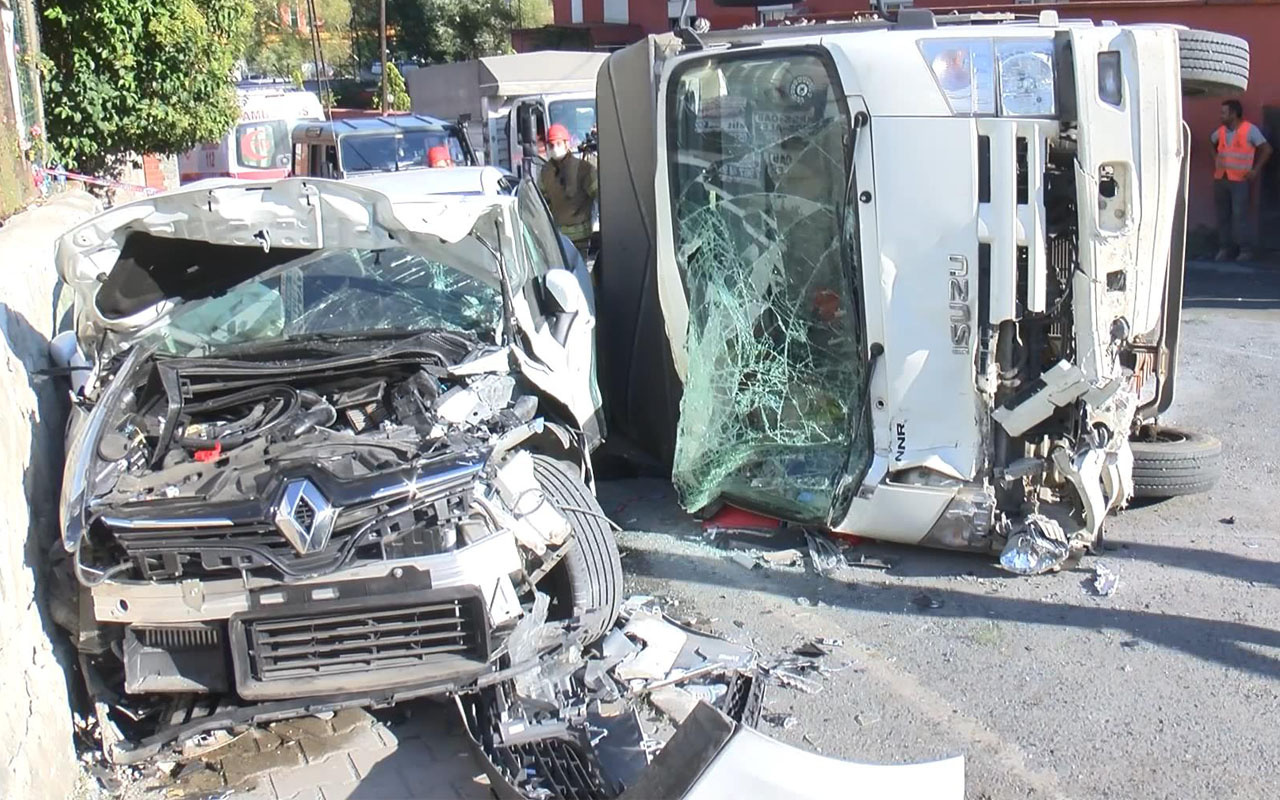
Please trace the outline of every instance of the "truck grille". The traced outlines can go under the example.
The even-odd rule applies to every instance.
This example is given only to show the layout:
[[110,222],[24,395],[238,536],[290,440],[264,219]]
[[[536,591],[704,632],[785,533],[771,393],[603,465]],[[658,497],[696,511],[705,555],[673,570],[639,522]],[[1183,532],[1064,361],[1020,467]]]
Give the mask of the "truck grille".
[[271,685],[308,688],[307,694],[411,683],[482,665],[488,656],[485,614],[479,596],[464,596],[381,608],[354,608],[332,613],[298,613],[233,620],[233,625],[241,626],[235,638],[243,644],[244,684],[256,687],[251,694],[274,695]]

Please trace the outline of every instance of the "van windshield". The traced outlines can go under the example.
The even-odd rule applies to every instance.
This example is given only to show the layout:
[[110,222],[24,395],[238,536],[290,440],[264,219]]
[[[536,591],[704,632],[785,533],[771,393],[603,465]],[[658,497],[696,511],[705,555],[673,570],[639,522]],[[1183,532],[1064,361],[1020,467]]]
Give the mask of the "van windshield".
[[447,130],[434,131],[414,131],[390,134],[354,134],[340,137],[340,149],[342,168],[347,174],[377,172],[389,172],[418,168],[429,167],[428,155],[432,147],[443,146],[448,148],[453,165],[465,165],[467,161],[460,137]]
[[857,270],[856,226],[845,217],[857,212],[846,201],[852,121],[833,74],[821,57],[805,53],[772,51],[768,57],[714,56],[678,68],[669,85],[667,143],[676,262],[689,306],[685,350],[688,358],[672,476],[686,508],[699,509],[720,498],[795,521],[825,523],[832,508],[835,488],[846,471],[860,477],[871,457],[871,432],[865,423],[868,361]]

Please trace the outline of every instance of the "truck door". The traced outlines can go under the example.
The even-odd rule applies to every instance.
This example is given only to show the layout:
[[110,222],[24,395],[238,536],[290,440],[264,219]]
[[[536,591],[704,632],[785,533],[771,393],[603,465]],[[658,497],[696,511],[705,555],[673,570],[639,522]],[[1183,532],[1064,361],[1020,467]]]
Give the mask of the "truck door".
[[861,474],[870,458],[865,389],[868,359],[857,268],[855,212],[847,196],[853,122],[836,74],[822,50],[806,49],[702,57],[677,64],[664,82],[658,131],[669,132],[658,144],[658,291],[683,391],[672,477],[685,506],[694,511],[720,499],[795,521],[826,524],[846,470]]

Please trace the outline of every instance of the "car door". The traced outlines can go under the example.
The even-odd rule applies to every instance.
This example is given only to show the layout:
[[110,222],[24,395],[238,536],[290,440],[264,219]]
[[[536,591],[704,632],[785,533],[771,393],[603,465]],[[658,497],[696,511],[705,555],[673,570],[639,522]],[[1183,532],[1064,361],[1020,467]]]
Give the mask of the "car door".
[[524,365],[526,374],[541,388],[562,402],[585,433],[593,448],[603,437],[600,394],[596,377],[595,326],[595,300],[586,266],[576,249],[567,245],[555,226],[546,203],[532,181],[523,180],[517,189],[517,218],[514,232],[516,249],[529,267],[530,278],[522,289],[523,303],[517,303],[517,320],[529,335],[529,362]]

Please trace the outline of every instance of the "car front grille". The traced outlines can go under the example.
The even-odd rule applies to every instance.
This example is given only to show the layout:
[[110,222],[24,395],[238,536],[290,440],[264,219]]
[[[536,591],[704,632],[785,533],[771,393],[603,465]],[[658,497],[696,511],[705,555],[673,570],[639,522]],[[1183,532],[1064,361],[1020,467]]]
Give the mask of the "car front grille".
[[335,529],[323,551],[301,555],[274,526],[266,524],[240,524],[227,526],[203,528],[128,529],[116,528],[112,530],[114,537],[128,555],[135,560],[144,577],[151,579],[178,577],[197,567],[203,572],[248,569],[271,565],[285,574],[304,574],[323,570],[335,563],[358,528],[352,527]]
[[400,601],[398,605],[365,607],[351,604],[331,612],[305,608],[233,619],[233,644],[242,651],[235,654],[241,669],[240,691],[246,697],[277,697],[330,693],[422,683],[483,667],[488,655],[487,623],[481,599],[477,594],[425,599],[387,597],[383,602]]

